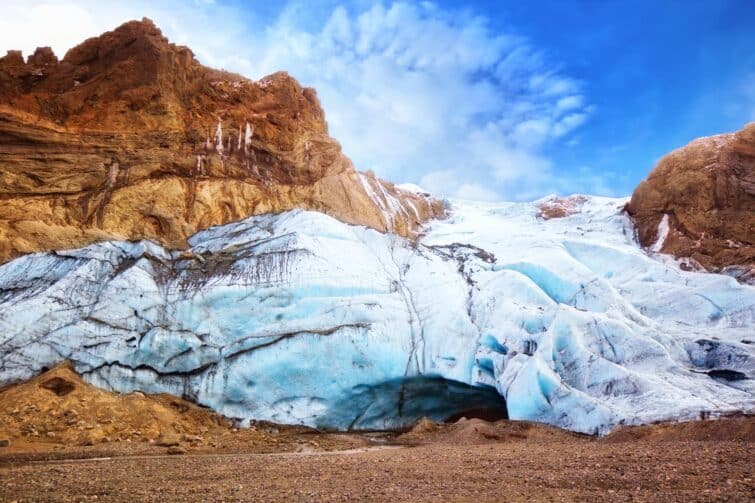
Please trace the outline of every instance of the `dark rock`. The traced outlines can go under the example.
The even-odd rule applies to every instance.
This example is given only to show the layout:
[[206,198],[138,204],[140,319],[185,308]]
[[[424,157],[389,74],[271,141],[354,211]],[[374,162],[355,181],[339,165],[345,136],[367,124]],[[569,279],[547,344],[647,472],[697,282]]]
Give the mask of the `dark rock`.
[[59,377],[55,377],[44,382],[40,386],[43,388],[50,390],[58,396],[64,396],[72,392],[75,388],[75,383]]

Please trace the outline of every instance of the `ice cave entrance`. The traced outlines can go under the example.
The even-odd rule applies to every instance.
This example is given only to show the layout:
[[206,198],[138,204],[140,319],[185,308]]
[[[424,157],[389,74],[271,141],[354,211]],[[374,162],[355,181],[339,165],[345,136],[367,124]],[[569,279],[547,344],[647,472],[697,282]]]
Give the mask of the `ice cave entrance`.
[[397,430],[409,428],[422,418],[426,417],[438,422],[454,422],[462,417],[483,419],[493,421],[508,418],[505,399],[494,388],[487,386],[474,386],[436,376],[416,376],[391,380],[375,385],[365,385],[356,387],[323,417],[318,422],[320,427],[350,430]]

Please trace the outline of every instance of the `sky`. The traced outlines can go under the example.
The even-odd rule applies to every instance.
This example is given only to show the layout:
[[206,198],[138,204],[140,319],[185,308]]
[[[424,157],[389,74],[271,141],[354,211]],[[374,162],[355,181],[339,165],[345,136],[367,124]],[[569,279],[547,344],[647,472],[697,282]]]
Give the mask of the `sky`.
[[281,69],[318,91],[331,132],[360,170],[370,170],[396,183],[414,183],[439,195],[478,200],[531,200],[551,194],[628,195],[664,154],[698,137],[734,131],[755,118],[755,0],[692,0],[636,1],[590,0],[386,2],[313,0],[267,1],[213,0],[133,0],[126,2],[75,0],[3,0],[3,15],[0,19],[0,50],[20,49],[27,55],[38,46],[51,46],[59,57],[76,44],[131,19],[152,18],[171,41],[191,47],[200,62],[257,79]]

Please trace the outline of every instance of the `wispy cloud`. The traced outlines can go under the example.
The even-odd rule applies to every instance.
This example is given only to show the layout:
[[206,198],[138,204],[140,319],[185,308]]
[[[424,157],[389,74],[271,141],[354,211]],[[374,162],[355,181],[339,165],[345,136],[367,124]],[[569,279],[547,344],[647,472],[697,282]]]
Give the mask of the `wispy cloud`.
[[308,85],[315,85],[326,109],[333,135],[341,140],[345,150],[359,166],[395,180],[418,182],[430,190],[450,195],[469,195],[472,187],[484,187],[484,197],[520,198],[521,187],[542,192],[556,189],[551,162],[542,151],[553,142],[562,141],[587,120],[594,109],[586,103],[582,84],[559,70],[559,65],[522,36],[493,31],[486,18],[463,11],[445,10],[431,4],[394,3],[389,5],[376,4],[360,11],[337,6],[320,28],[302,28],[298,9],[287,10],[261,36],[260,51],[248,70],[258,76],[284,67]]
[[[573,133],[594,113],[581,83],[564,72],[561,65],[524,36],[493,30],[486,18],[464,10],[448,10],[427,2],[325,7],[317,3],[290,3],[271,19],[261,21],[222,2],[121,3],[51,0],[28,8],[25,2],[10,1],[0,28],[0,43],[9,48],[20,44],[27,52],[47,38],[58,51],[130,18],[152,17],[174,41],[191,46],[203,62],[256,78],[283,69],[318,91],[333,134],[360,169],[369,169],[398,182],[414,182],[444,195],[484,199],[507,198],[519,199],[563,190],[564,180],[558,177],[545,151],[556,142],[571,142]],[[62,29],[61,19],[76,19],[79,30]]]

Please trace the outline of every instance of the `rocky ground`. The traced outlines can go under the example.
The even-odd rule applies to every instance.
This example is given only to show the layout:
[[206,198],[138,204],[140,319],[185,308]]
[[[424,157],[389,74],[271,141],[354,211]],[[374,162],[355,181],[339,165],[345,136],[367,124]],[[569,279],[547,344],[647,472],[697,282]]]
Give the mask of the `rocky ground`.
[[[319,500],[438,501],[606,500],[639,501],[748,501],[754,497],[752,419],[696,423],[693,428],[653,427],[600,440],[555,432],[529,437],[526,430],[515,425],[516,433],[495,438],[447,435],[449,428],[410,437],[423,442],[394,447],[374,447],[332,452],[197,454],[178,456],[125,456],[77,460],[37,461],[4,455],[0,464],[0,500],[7,501],[166,501],[170,500],[261,501]],[[707,433],[719,438],[728,429],[730,440],[705,440]],[[512,424],[503,422],[497,426],[500,434]]]
[[578,500],[689,501],[752,501],[754,492],[755,420],[751,417],[625,428],[599,439],[527,422],[499,421],[494,423],[464,418],[453,424],[438,424],[425,420],[403,434],[339,434],[264,424],[240,430],[224,419],[180,399],[165,396],[119,395],[101,391],[82,382],[67,366],[59,367],[24,384],[0,391],[0,501],[245,501],[321,500],[460,501]]
[[[249,428],[236,428],[232,422],[206,409],[171,395],[147,395],[137,392],[126,394],[109,393],[86,383],[65,363],[24,383],[0,391],[0,455],[10,456],[14,459],[52,459],[122,455],[154,455],[174,453],[239,452],[247,453],[298,451],[310,449],[348,449],[367,445],[367,440],[359,437],[323,434],[307,428],[286,427],[265,423],[258,423]],[[4,439],[9,445],[1,447]]]

